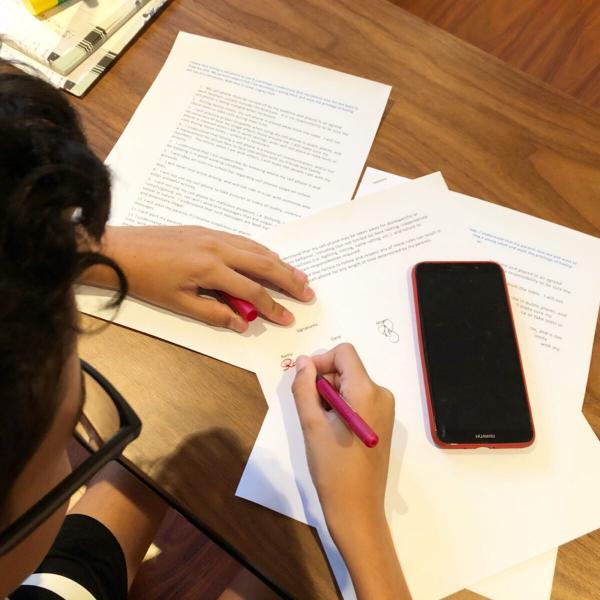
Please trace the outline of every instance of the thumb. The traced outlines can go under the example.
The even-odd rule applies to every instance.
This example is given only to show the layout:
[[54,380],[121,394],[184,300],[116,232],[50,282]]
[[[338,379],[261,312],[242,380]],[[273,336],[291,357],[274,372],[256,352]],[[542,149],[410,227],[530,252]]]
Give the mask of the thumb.
[[316,377],[317,373],[315,365],[311,358],[304,356],[299,356],[296,360],[296,375],[292,385],[292,391],[296,404],[298,414],[303,431],[306,431],[326,420],[326,414],[321,404],[321,401],[316,386]]

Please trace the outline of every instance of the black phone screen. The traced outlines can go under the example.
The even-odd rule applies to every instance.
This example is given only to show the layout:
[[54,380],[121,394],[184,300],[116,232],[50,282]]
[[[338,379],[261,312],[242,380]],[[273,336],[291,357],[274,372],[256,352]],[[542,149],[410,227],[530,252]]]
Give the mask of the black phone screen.
[[525,443],[533,440],[533,427],[527,394],[502,269],[498,264],[491,262],[469,263],[420,263],[415,268],[415,286],[417,295],[424,364],[437,437],[445,444],[466,444]]

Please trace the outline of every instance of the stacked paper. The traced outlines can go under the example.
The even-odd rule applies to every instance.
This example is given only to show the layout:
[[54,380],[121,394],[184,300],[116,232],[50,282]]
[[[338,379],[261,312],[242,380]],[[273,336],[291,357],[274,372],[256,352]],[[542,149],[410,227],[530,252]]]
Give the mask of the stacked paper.
[[[334,239],[419,216],[421,226],[360,248],[367,256],[379,249],[381,260],[362,265],[359,260],[350,273],[312,277],[319,303],[310,308],[289,302],[297,317],[295,330],[281,330],[256,340],[258,377],[270,407],[237,493],[317,528],[329,553],[344,597],[354,597],[351,583],[328,534],[304,456],[303,440],[290,392],[292,373],[281,370],[280,357],[318,351],[341,339],[354,344],[374,379],[394,392],[398,402],[387,498],[387,514],[407,581],[415,598],[438,598],[469,586],[501,599],[504,582],[478,582],[520,562],[533,558],[600,526],[600,444],[581,413],[600,292],[598,277],[598,240],[538,219],[446,190],[436,179],[423,178],[305,219],[300,243],[290,239],[290,225],[273,230],[261,239],[285,256],[298,256],[299,249],[324,244],[331,248]],[[515,451],[442,451],[433,445],[428,435],[409,281],[410,270],[417,261],[436,260],[493,259],[505,266],[538,436],[532,448]],[[429,243],[388,257],[384,249],[426,236]],[[543,579],[536,588],[548,595],[553,555],[551,551],[542,570],[533,570]],[[377,323],[386,318],[402,338],[399,344],[378,333]],[[593,499],[584,509],[571,509],[582,498]],[[256,486],[255,481],[267,479],[272,486]]]

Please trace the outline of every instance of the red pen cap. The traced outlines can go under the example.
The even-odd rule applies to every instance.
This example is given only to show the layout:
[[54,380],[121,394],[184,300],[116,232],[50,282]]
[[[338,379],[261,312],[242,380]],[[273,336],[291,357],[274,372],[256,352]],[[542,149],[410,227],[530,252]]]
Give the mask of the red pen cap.
[[258,312],[255,306],[251,303],[242,299],[237,298],[221,291],[221,294],[226,303],[238,313],[245,321],[250,322],[256,319],[258,315]]

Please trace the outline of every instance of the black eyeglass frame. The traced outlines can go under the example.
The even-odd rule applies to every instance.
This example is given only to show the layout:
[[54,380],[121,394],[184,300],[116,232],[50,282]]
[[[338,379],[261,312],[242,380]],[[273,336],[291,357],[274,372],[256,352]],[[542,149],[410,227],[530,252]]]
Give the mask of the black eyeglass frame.
[[100,448],[88,457],[55,487],[0,533],[0,556],[6,554],[33,532],[36,528],[46,520],[61,506],[83,485],[87,482],[103,467],[109,462],[120,455],[126,446],[139,436],[142,424],[136,413],[108,380],[86,361],[80,360],[82,371],[91,376],[108,395],[115,404],[119,417],[119,428],[113,436],[104,442]]

